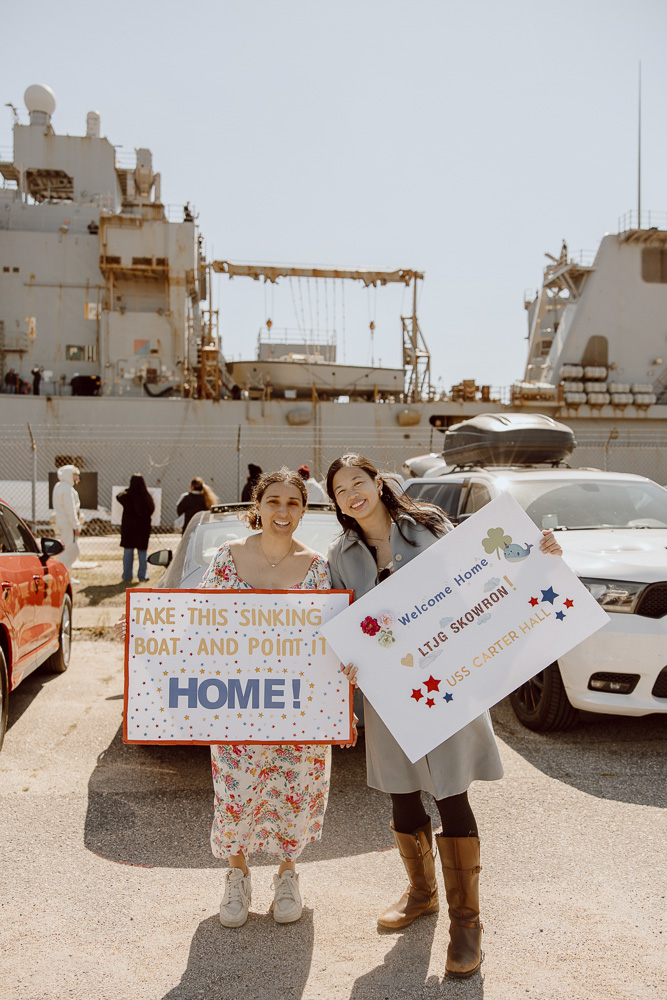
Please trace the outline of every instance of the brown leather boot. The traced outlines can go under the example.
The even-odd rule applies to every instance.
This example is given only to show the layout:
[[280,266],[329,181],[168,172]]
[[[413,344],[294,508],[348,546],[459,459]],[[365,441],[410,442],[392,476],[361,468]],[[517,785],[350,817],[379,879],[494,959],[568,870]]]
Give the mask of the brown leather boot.
[[399,901],[392,905],[378,917],[378,926],[388,929],[398,929],[408,926],[418,916],[439,911],[439,904],[432,841],[432,828],[430,822],[408,834],[399,833],[391,826],[397,846],[409,879],[409,886]]
[[448,975],[459,978],[471,976],[479,969],[482,957],[481,942],[483,928],[479,918],[479,895],[480,843],[477,837],[450,838],[438,835],[436,839],[443,871],[450,918],[450,940],[447,953],[446,970]]

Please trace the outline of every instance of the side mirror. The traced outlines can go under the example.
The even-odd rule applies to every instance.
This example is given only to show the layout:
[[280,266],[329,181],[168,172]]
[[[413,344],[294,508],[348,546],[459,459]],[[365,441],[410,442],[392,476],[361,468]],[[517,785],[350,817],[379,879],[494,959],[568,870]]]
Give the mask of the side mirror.
[[60,540],[48,537],[42,537],[40,540],[40,544],[43,556],[47,558],[57,555],[64,551],[64,545]]
[[171,550],[163,549],[152,553],[148,556],[147,561],[153,565],[164,567],[168,567],[173,559],[173,554]]

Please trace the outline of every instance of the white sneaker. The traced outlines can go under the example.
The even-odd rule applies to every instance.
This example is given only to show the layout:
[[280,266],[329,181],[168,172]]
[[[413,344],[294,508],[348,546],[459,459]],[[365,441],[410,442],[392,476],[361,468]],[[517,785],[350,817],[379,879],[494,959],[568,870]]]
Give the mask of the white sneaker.
[[230,868],[226,873],[225,893],[220,908],[220,923],[226,927],[240,927],[246,922],[251,901],[252,889],[250,871],[245,876],[240,868]]
[[297,873],[291,870],[287,870],[280,876],[274,875],[273,879],[275,892],[272,907],[274,920],[278,923],[286,923],[293,922],[299,919],[302,913],[302,902],[299,890],[299,877]]

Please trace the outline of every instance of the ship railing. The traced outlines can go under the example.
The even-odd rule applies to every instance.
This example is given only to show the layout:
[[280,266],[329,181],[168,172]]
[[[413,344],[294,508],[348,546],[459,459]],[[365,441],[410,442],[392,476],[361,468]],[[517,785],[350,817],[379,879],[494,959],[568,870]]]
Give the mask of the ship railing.
[[[166,220],[172,223],[176,223],[185,221],[184,205],[170,204],[166,204],[162,206]],[[142,204],[131,205],[125,204],[122,209],[122,214],[126,216],[134,216],[141,217],[143,209]],[[196,217],[196,213],[191,205],[190,210],[192,217],[189,221],[193,221]],[[160,204],[158,203],[146,203],[149,204]]]
[[623,233],[631,230],[648,229],[653,228],[667,230],[667,211],[662,211],[646,210],[639,213],[635,210],[630,210],[618,218],[618,232]]
[[[451,387],[449,391],[442,391],[439,386],[432,393],[433,401],[447,401],[472,402],[483,403],[491,407],[498,405],[508,405],[512,402],[513,386],[478,385],[474,380],[463,380],[462,382]],[[425,397],[423,401],[429,401],[429,397]]]
[[0,146],[0,162],[5,163],[13,163],[13,147],[9,146]]
[[115,154],[115,165],[116,169],[130,170],[136,168],[136,152],[127,150],[116,149]]
[[577,264],[583,267],[590,267],[593,265],[597,251],[593,250],[580,249],[569,254],[569,261]]

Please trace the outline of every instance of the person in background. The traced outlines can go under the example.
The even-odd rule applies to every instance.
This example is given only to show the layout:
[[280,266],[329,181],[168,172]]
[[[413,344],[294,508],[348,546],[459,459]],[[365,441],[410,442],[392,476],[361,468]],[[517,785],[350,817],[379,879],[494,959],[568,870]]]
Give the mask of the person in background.
[[80,472],[78,467],[74,465],[63,465],[57,471],[58,481],[53,490],[52,501],[56,522],[56,531],[65,546],[63,552],[56,556],[67,568],[71,573],[72,566],[79,556],[78,540],[80,532],[80,499],[75,487],[80,480]]
[[303,464],[297,469],[306,486],[309,502],[322,503],[327,503],[327,498],[326,493],[320,484],[315,479],[311,477],[310,469],[307,464]]
[[33,395],[40,395],[40,386],[42,375],[42,369],[38,366],[34,366],[31,372],[33,378],[32,383],[32,387]]
[[120,544],[124,548],[123,561],[123,582],[128,583],[133,579],[134,550],[137,549],[138,557],[138,580],[144,583],[147,579],[147,550],[151,527],[151,517],[156,507],[141,474],[133,474],[127,489],[120,493],[117,498],[123,509]]
[[19,376],[12,367],[6,373],[4,379],[7,394],[15,394],[18,392]]
[[262,469],[257,465],[250,463],[248,466],[248,475],[247,480],[243,487],[241,497],[241,502],[249,502],[252,500],[253,490],[255,485],[262,474]]
[[180,498],[177,505],[177,514],[184,517],[182,533],[184,533],[190,521],[195,514],[204,510],[210,510],[211,506],[217,502],[217,498],[210,488],[200,477],[196,477],[191,480],[189,492],[183,493]]
[[[491,781],[503,777],[503,769],[489,713],[485,712],[418,761],[412,764],[370,703],[364,698],[368,785],[391,794],[393,819],[391,828],[410,883],[404,895],[378,916],[379,927],[395,930],[408,926],[418,916],[439,911],[431,822],[421,798],[424,790],[435,799],[443,830],[435,837],[444,880],[450,920],[446,973],[453,978],[471,977],[480,968],[482,928],[479,909],[480,844],[476,820],[468,799],[468,786],[475,780]],[[388,475],[381,475],[372,462],[363,456],[348,454],[334,461],[327,472],[327,489],[344,532],[329,547],[328,559],[333,588],[354,590],[355,601],[453,529],[439,507],[406,497]],[[563,553],[552,532],[546,530],[539,549],[557,556]],[[352,684],[356,684],[357,667],[350,664],[341,668]]]

